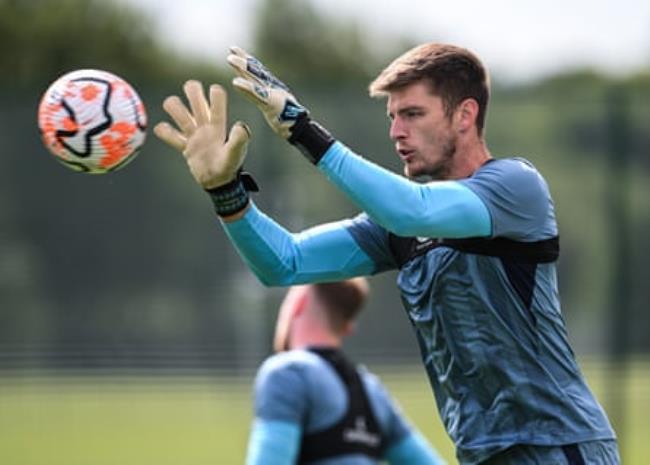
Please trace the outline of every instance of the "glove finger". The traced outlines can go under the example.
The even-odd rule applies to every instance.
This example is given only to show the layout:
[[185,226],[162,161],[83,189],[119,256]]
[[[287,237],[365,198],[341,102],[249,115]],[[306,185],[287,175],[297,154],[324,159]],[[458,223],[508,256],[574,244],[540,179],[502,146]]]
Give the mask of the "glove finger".
[[248,72],[247,65],[247,60],[240,56],[234,55],[230,55],[226,58],[228,63],[240,77],[247,79],[253,79],[259,81],[257,77]]
[[190,135],[196,130],[196,122],[191,114],[178,96],[170,96],[165,99],[163,103],[163,108],[169,115],[186,137]]
[[238,75],[246,79],[253,80],[265,86],[280,88],[289,91],[288,86],[281,81],[271,72],[267,69],[263,63],[253,56],[238,48],[237,54],[232,54],[227,57],[228,62]]
[[227,94],[222,86],[215,84],[211,85],[209,90],[210,96],[210,119],[213,126],[217,129],[219,141],[225,140],[227,119]]
[[226,152],[230,154],[228,162],[231,170],[235,171],[240,168],[244,161],[246,154],[247,146],[251,136],[250,130],[246,124],[242,122],[236,122],[230,130],[227,143],[225,145]]
[[207,101],[204,92],[202,84],[198,81],[194,80],[188,80],[184,86],[184,90],[190,105],[195,122],[198,126],[208,124],[210,120],[210,113]]
[[248,79],[237,77],[233,79],[232,83],[234,87],[250,100],[257,105],[261,105],[266,106],[269,98],[269,93],[267,89],[259,84]]
[[227,62],[234,68],[236,72],[244,77],[248,77],[247,68],[247,62],[250,55],[242,49],[236,46],[232,46],[230,49],[230,53],[227,58]]
[[177,130],[172,127],[169,123],[165,122],[161,122],[156,125],[153,129],[154,134],[161,140],[173,148],[181,152],[182,153],[185,149],[187,142],[186,138]]
[[239,47],[235,45],[234,45],[229,48],[231,54],[239,56],[245,59],[250,56],[246,51]]

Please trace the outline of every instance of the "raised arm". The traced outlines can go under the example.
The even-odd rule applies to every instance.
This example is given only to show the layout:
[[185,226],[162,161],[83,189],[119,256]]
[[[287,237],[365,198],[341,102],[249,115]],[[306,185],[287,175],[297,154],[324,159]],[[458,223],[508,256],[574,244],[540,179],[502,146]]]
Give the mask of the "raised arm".
[[458,238],[491,235],[491,221],[487,207],[477,195],[463,184],[453,181],[432,182],[427,184],[420,184],[394,174],[357,155],[335,139],[323,128],[311,119],[309,111],[301,105],[286,85],[271,73],[255,58],[238,48],[232,48],[228,61],[238,74],[232,84],[249,99],[259,107],[272,129],[299,149],[310,161],[318,166],[338,188],[344,192],[379,224],[388,230],[400,236],[420,236]]
[[262,213],[250,202],[248,191],[256,188],[253,180],[240,172],[251,133],[245,124],[239,122],[234,125],[228,134],[226,130],[227,107],[225,90],[217,85],[211,86],[209,104],[204,94],[202,85],[197,81],[188,81],[183,87],[190,107],[189,110],[178,96],[173,96],[165,99],[163,106],[175,123],[176,128],[167,123],[160,123],[154,129],[156,136],[182,153],[194,178],[208,193],[229,237],[246,263],[264,284],[281,286],[320,281],[338,280],[373,273],[375,264],[358,245],[346,228],[347,222],[334,223],[312,228],[298,234],[293,234]]
[[318,164],[318,168],[341,190],[347,194],[359,207],[370,215],[376,222],[395,234],[408,237],[413,236],[456,238],[477,237],[489,236],[491,232],[491,222],[488,209],[480,198],[467,187],[457,181],[440,181],[423,184],[417,183],[395,174],[361,157],[339,142],[335,142],[327,150]]
[[283,286],[315,282],[340,280],[352,277],[372,274],[375,270],[375,264],[359,246],[348,231],[349,220],[321,225],[296,234],[292,234],[252,205],[238,221],[224,222],[224,226],[228,235],[245,262],[262,283],[271,286]]

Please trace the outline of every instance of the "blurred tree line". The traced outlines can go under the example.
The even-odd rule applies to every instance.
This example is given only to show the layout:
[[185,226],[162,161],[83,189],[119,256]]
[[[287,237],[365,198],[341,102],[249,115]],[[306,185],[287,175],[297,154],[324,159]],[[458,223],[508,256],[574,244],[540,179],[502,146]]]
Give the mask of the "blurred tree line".
[[[228,85],[232,73],[222,64],[185,59],[157,42],[152,20],[123,4],[93,0],[0,0],[0,115],[4,168],[0,172],[0,354],[0,366],[131,366],[180,365],[234,368],[256,362],[269,350],[275,311],[284,290],[263,288],[241,263],[212,213],[209,201],[192,180],[183,160],[151,135],[140,156],[124,170],[100,177],[74,173],[57,164],[42,147],[36,125],[36,111],[41,93],[62,73],[79,68],[103,68],[126,78],[142,95],[152,124],[166,118],[159,106],[166,95],[179,92],[188,77]],[[495,156],[521,155],[532,160],[546,176],[555,198],[562,239],[560,274],[564,310],[572,337],[581,352],[604,352],[610,343],[609,318],[618,302],[612,301],[613,244],[623,240],[629,247],[625,288],[629,310],[628,350],[650,351],[650,319],[647,314],[650,249],[644,243],[650,232],[650,130],[650,71],[616,79],[589,71],[573,71],[520,86],[503,86],[496,75],[487,131],[488,142]],[[358,152],[387,167],[402,171],[388,138],[384,102],[367,98],[366,85],[383,66],[411,45],[407,37],[380,51],[364,40],[364,31],[352,22],[324,17],[307,3],[294,0],[262,1],[256,14],[254,52],[294,88],[301,99],[334,134]],[[231,117],[248,121],[255,132],[247,163],[263,190],[254,201],[291,231],[357,214],[357,210],[290,147],[275,138],[253,106],[231,92]],[[351,349],[387,361],[416,356],[416,347],[398,299],[394,272],[372,278],[374,293]],[[612,212],[607,200],[613,189],[624,198],[625,238],[611,236]],[[610,115],[619,114],[626,124],[613,130]],[[612,140],[624,140],[623,159]]]

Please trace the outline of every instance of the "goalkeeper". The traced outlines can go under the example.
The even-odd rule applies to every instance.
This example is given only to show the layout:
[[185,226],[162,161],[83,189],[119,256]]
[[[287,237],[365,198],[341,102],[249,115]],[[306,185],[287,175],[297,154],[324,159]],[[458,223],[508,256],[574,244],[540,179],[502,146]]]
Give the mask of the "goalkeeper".
[[331,281],[399,269],[397,284],[417,338],[442,421],[455,445],[460,464],[528,465],[532,463],[614,465],[620,463],[615,435],[603,410],[587,386],[570,347],[560,307],[556,275],[559,241],[553,203],[545,180],[532,164],[521,158],[492,158],[483,135],[489,96],[488,75],[478,58],[466,49],[434,42],[413,48],[388,65],[370,85],[370,95],[386,97],[391,139],[404,166],[404,177],[392,173],[353,152],[321,127],[288,89],[257,60],[239,48],[233,48],[228,61],[237,74],[232,84],[261,109],[272,130],[291,143],[364,212],[359,216],[292,234],[260,211],[248,197],[254,183],[240,171],[250,134],[243,124],[236,123],[226,138],[225,93],[219,86],[211,87],[211,104],[206,103],[200,84],[191,80],[185,88],[190,110],[175,96],[165,100],[164,107],[179,128],[161,122],[155,129],[157,136],[182,152],[196,181],[210,194],[228,236],[252,271],[266,285],[283,286],[299,283]]

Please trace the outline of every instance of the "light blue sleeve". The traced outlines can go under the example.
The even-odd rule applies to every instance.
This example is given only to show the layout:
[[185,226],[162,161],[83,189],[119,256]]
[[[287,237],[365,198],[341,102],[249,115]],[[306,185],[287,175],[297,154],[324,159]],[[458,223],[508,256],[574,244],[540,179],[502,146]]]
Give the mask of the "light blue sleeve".
[[375,263],[360,247],[347,229],[352,223],[348,220],[320,225],[296,234],[291,233],[257,209],[252,203],[248,210],[240,220],[223,224],[226,232],[247,265],[263,284],[270,286],[283,286],[323,281],[333,281],[371,274],[375,271]]
[[317,165],[335,185],[345,193],[378,224],[397,235],[408,237],[416,236],[453,238],[484,237],[491,235],[491,219],[487,208],[479,196],[466,186],[456,181],[438,181],[420,184],[397,175],[359,156],[339,142],[334,142]]
[[309,408],[309,387],[305,370],[306,366],[304,362],[292,356],[300,353],[296,351],[289,351],[276,354],[268,358],[260,367],[255,378],[255,417],[267,421],[278,421],[302,425]]
[[281,421],[271,421],[256,419],[253,424],[247,448],[246,465],[295,465],[298,454],[301,434],[299,426],[295,424]]
[[298,454],[304,420],[308,407],[307,385],[304,374],[305,364],[296,358],[300,352],[284,352],[267,358],[257,371],[254,387],[254,400],[255,419],[253,423],[247,450],[246,465],[287,465],[295,463]]
[[429,444],[419,433],[414,432],[387,450],[385,458],[390,465],[445,465],[445,462]]

